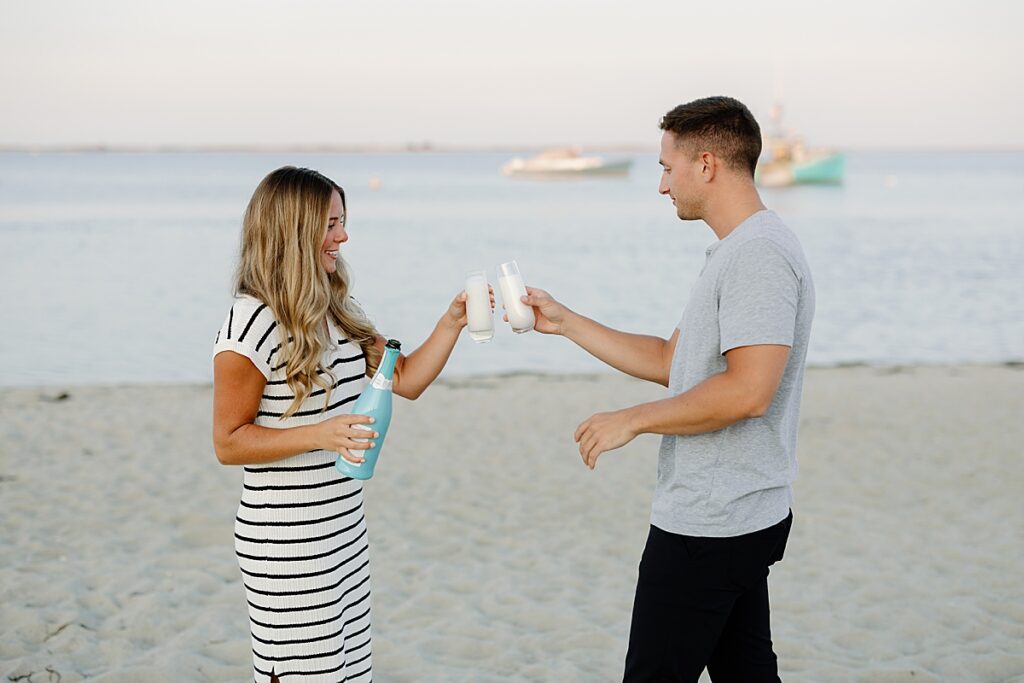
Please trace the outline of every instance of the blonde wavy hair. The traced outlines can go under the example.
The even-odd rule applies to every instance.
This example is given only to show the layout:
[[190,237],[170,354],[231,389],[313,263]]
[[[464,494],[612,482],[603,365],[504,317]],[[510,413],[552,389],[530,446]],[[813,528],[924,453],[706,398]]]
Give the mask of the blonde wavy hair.
[[256,189],[245,211],[241,239],[240,258],[235,281],[235,295],[246,294],[257,298],[272,310],[281,328],[281,358],[285,364],[285,378],[295,398],[282,417],[291,416],[317,386],[325,390],[325,411],[337,378],[321,361],[325,350],[332,343],[325,325],[328,314],[349,340],[360,345],[365,355],[368,372],[375,371],[383,354],[374,346],[379,333],[349,294],[351,279],[347,266],[339,256],[335,273],[327,273],[322,267],[321,252],[328,223],[332,193],[337,191],[345,208],[345,193],[338,184],[315,170],[286,166],[272,172],[264,178]]

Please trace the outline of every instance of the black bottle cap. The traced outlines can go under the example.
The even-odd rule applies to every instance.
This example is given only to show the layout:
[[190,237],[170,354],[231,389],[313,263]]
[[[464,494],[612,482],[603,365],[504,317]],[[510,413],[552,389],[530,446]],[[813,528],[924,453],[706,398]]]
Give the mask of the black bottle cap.
[[397,340],[393,339],[389,339],[386,344],[386,348],[389,348],[397,350],[401,350],[401,342]]

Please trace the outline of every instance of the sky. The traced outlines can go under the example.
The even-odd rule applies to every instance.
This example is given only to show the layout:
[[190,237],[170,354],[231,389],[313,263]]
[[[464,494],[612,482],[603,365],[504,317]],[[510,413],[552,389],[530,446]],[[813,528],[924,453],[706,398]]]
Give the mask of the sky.
[[577,145],[657,147],[659,118],[675,105],[708,95],[730,95],[746,103],[765,127],[772,102],[782,102],[786,126],[801,133],[810,144],[854,148],[1024,148],[1024,43],[1017,34],[1024,23],[1024,2],[1000,1],[895,0],[742,2],[518,0],[514,3],[456,0],[365,2],[350,0],[180,0],[161,4],[131,0],[0,0],[0,146],[136,145],[399,145],[427,143],[442,147]]

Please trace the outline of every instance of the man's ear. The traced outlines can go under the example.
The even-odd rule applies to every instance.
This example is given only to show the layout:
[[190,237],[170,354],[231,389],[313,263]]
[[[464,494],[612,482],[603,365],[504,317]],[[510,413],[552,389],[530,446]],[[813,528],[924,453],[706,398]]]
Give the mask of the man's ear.
[[717,172],[717,167],[719,162],[716,156],[710,152],[702,152],[700,155],[699,160],[702,164],[702,168],[701,175],[704,182],[710,182],[714,177]]

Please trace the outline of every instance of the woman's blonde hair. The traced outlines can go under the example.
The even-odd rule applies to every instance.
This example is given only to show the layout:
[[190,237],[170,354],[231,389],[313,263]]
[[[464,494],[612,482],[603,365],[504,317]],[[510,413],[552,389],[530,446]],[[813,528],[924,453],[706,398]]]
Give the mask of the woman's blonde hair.
[[265,303],[274,313],[280,327],[281,348],[279,357],[285,364],[285,378],[295,398],[282,417],[292,415],[317,386],[324,389],[326,410],[336,379],[334,373],[321,362],[324,351],[332,343],[325,325],[328,314],[349,340],[363,348],[369,373],[375,371],[382,355],[375,345],[378,333],[361,309],[350,297],[350,275],[344,261],[339,256],[336,272],[328,273],[323,269],[321,252],[328,223],[332,192],[338,192],[345,212],[345,194],[341,187],[320,173],[310,169],[285,166],[272,172],[261,181],[248,204],[243,221],[240,255],[235,284],[235,295],[247,294]]

